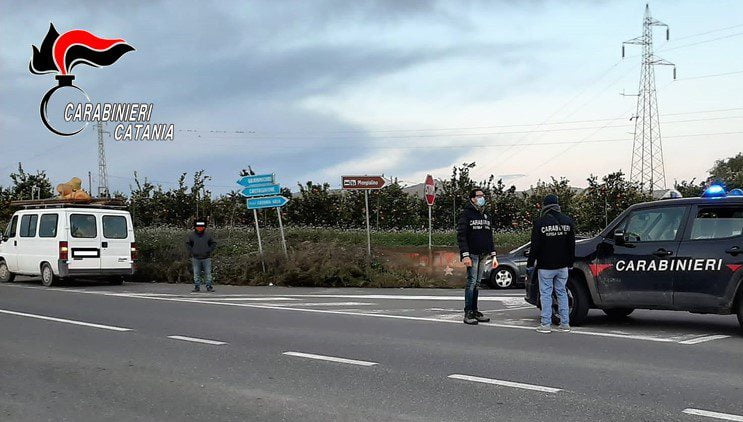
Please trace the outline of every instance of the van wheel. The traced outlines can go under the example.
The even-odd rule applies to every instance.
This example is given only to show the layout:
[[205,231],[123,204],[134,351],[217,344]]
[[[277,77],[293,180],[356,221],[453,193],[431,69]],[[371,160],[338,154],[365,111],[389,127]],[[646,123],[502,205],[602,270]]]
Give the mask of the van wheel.
[[16,275],[11,272],[10,271],[5,261],[0,261],[0,283],[8,283],[13,282],[15,276]]
[[[577,279],[571,276],[568,280],[566,288],[568,297],[569,314],[570,324],[573,325],[578,326],[582,324],[586,318],[589,308],[589,303],[588,294],[582,283]],[[561,323],[558,310],[557,299],[553,293],[553,306],[552,323],[557,325]]]
[[116,276],[108,278],[108,281],[110,285],[123,285],[125,280],[123,276]]
[[49,287],[57,283],[58,277],[54,275],[53,271],[49,263],[43,263],[41,267],[41,273],[42,283],[44,286]]
[[615,308],[613,309],[604,309],[603,312],[611,319],[620,319],[625,318],[631,314],[635,310],[632,308]]

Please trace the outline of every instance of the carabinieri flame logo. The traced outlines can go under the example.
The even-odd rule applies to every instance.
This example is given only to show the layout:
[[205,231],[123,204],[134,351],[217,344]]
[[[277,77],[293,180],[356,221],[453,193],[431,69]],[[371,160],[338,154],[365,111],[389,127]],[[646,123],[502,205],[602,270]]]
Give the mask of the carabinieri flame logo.
[[79,133],[84,127],[74,132],[67,133],[59,131],[51,126],[47,119],[47,104],[53,93],[61,87],[70,86],[86,94],[83,90],[72,84],[75,76],[68,72],[81,63],[96,67],[108,66],[116,62],[125,53],[136,50],[122,39],[104,39],[84,30],[71,30],[60,35],[52,23],[50,23],[50,28],[42,43],[40,48],[33,46],[33,54],[29,66],[30,73],[37,74],[58,73],[55,77],[58,81],[58,85],[49,90],[43,98],[40,105],[40,113],[42,121],[49,130],[56,134],[63,136],[69,136]]

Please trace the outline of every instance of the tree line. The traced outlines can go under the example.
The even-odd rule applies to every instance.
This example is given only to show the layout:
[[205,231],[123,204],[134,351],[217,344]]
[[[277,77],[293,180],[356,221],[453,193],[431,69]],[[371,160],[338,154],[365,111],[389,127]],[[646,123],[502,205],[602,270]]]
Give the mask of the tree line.
[[[557,193],[564,211],[575,218],[580,233],[590,233],[598,231],[630,205],[653,199],[637,184],[629,181],[623,172],[614,172],[601,177],[592,175],[587,179],[588,187],[580,190],[571,187],[569,180],[564,178],[541,181],[524,192],[517,192],[515,186],[510,186],[492,176],[484,180],[474,180],[471,175],[476,163],[466,163],[453,167],[449,178],[437,181],[437,198],[432,210],[434,230],[454,229],[458,213],[474,187],[482,189],[489,199],[487,206],[497,230],[522,230],[528,228],[539,213],[542,198],[549,193]],[[207,187],[210,177],[201,169],[189,178],[187,173],[180,174],[176,187],[167,189],[134,173],[134,184],[128,194],[118,192],[112,195],[125,202],[137,227],[169,225],[188,228],[195,217],[207,217],[213,226],[253,225],[253,213],[246,209],[244,198],[236,191],[214,196]],[[350,229],[361,228],[365,225],[363,192],[332,190],[329,184],[309,181],[298,185],[298,191],[294,196],[288,188],[282,188],[282,194],[292,200],[280,210],[284,224],[291,226],[305,226]],[[428,226],[428,209],[423,198],[407,193],[398,181],[394,180],[381,190],[370,191],[369,198],[371,227],[382,230],[425,230]],[[27,172],[19,162],[18,169],[10,175],[11,185],[0,189],[0,224],[5,225],[14,210],[10,206],[10,200],[53,197],[55,193],[45,171]],[[674,186],[685,196],[699,196],[710,179],[722,181],[730,188],[743,186],[743,152],[734,157],[716,161],[706,180],[677,181]],[[278,226],[277,210],[269,209],[259,211],[259,224],[271,226]]]

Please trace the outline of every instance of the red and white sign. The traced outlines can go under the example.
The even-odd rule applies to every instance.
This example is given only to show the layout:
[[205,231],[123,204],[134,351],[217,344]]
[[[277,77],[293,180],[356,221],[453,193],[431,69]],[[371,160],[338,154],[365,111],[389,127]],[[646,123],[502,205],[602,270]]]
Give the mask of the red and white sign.
[[426,201],[429,206],[433,205],[436,197],[435,188],[435,181],[430,174],[426,176],[425,184],[425,188],[424,192]]

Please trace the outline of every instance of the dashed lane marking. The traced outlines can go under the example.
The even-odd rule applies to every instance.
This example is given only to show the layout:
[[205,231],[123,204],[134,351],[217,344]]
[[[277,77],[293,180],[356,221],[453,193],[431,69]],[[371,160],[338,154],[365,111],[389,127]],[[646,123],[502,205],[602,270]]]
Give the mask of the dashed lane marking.
[[200,343],[212,345],[225,345],[229,343],[219,341],[206,339],[196,338],[184,336],[175,335],[167,336],[167,338],[178,340]]
[[717,412],[697,409],[688,408],[684,410],[683,409],[683,413],[691,415],[701,416],[711,418],[722,420],[732,421],[743,422],[743,416],[731,414]]
[[41,315],[5,310],[0,310],[0,313],[11,315],[31,318],[76,325],[122,332],[125,331],[131,331],[133,329],[93,323],[59,318]]
[[493,379],[467,375],[457,374],[448,375],[448,378],[475,382],[496,385],[508,387],[550,393],[556,393],[562,391],[562,389],[551,387],[521,383],[510,381]]
[[364,361],[344,358],[312,354],[307,353],[297,352],[288,351],[283,353],[283,355],[299,357],[318,360],[349,364],[363,366],[372,366],[379,364],[375,362]]

